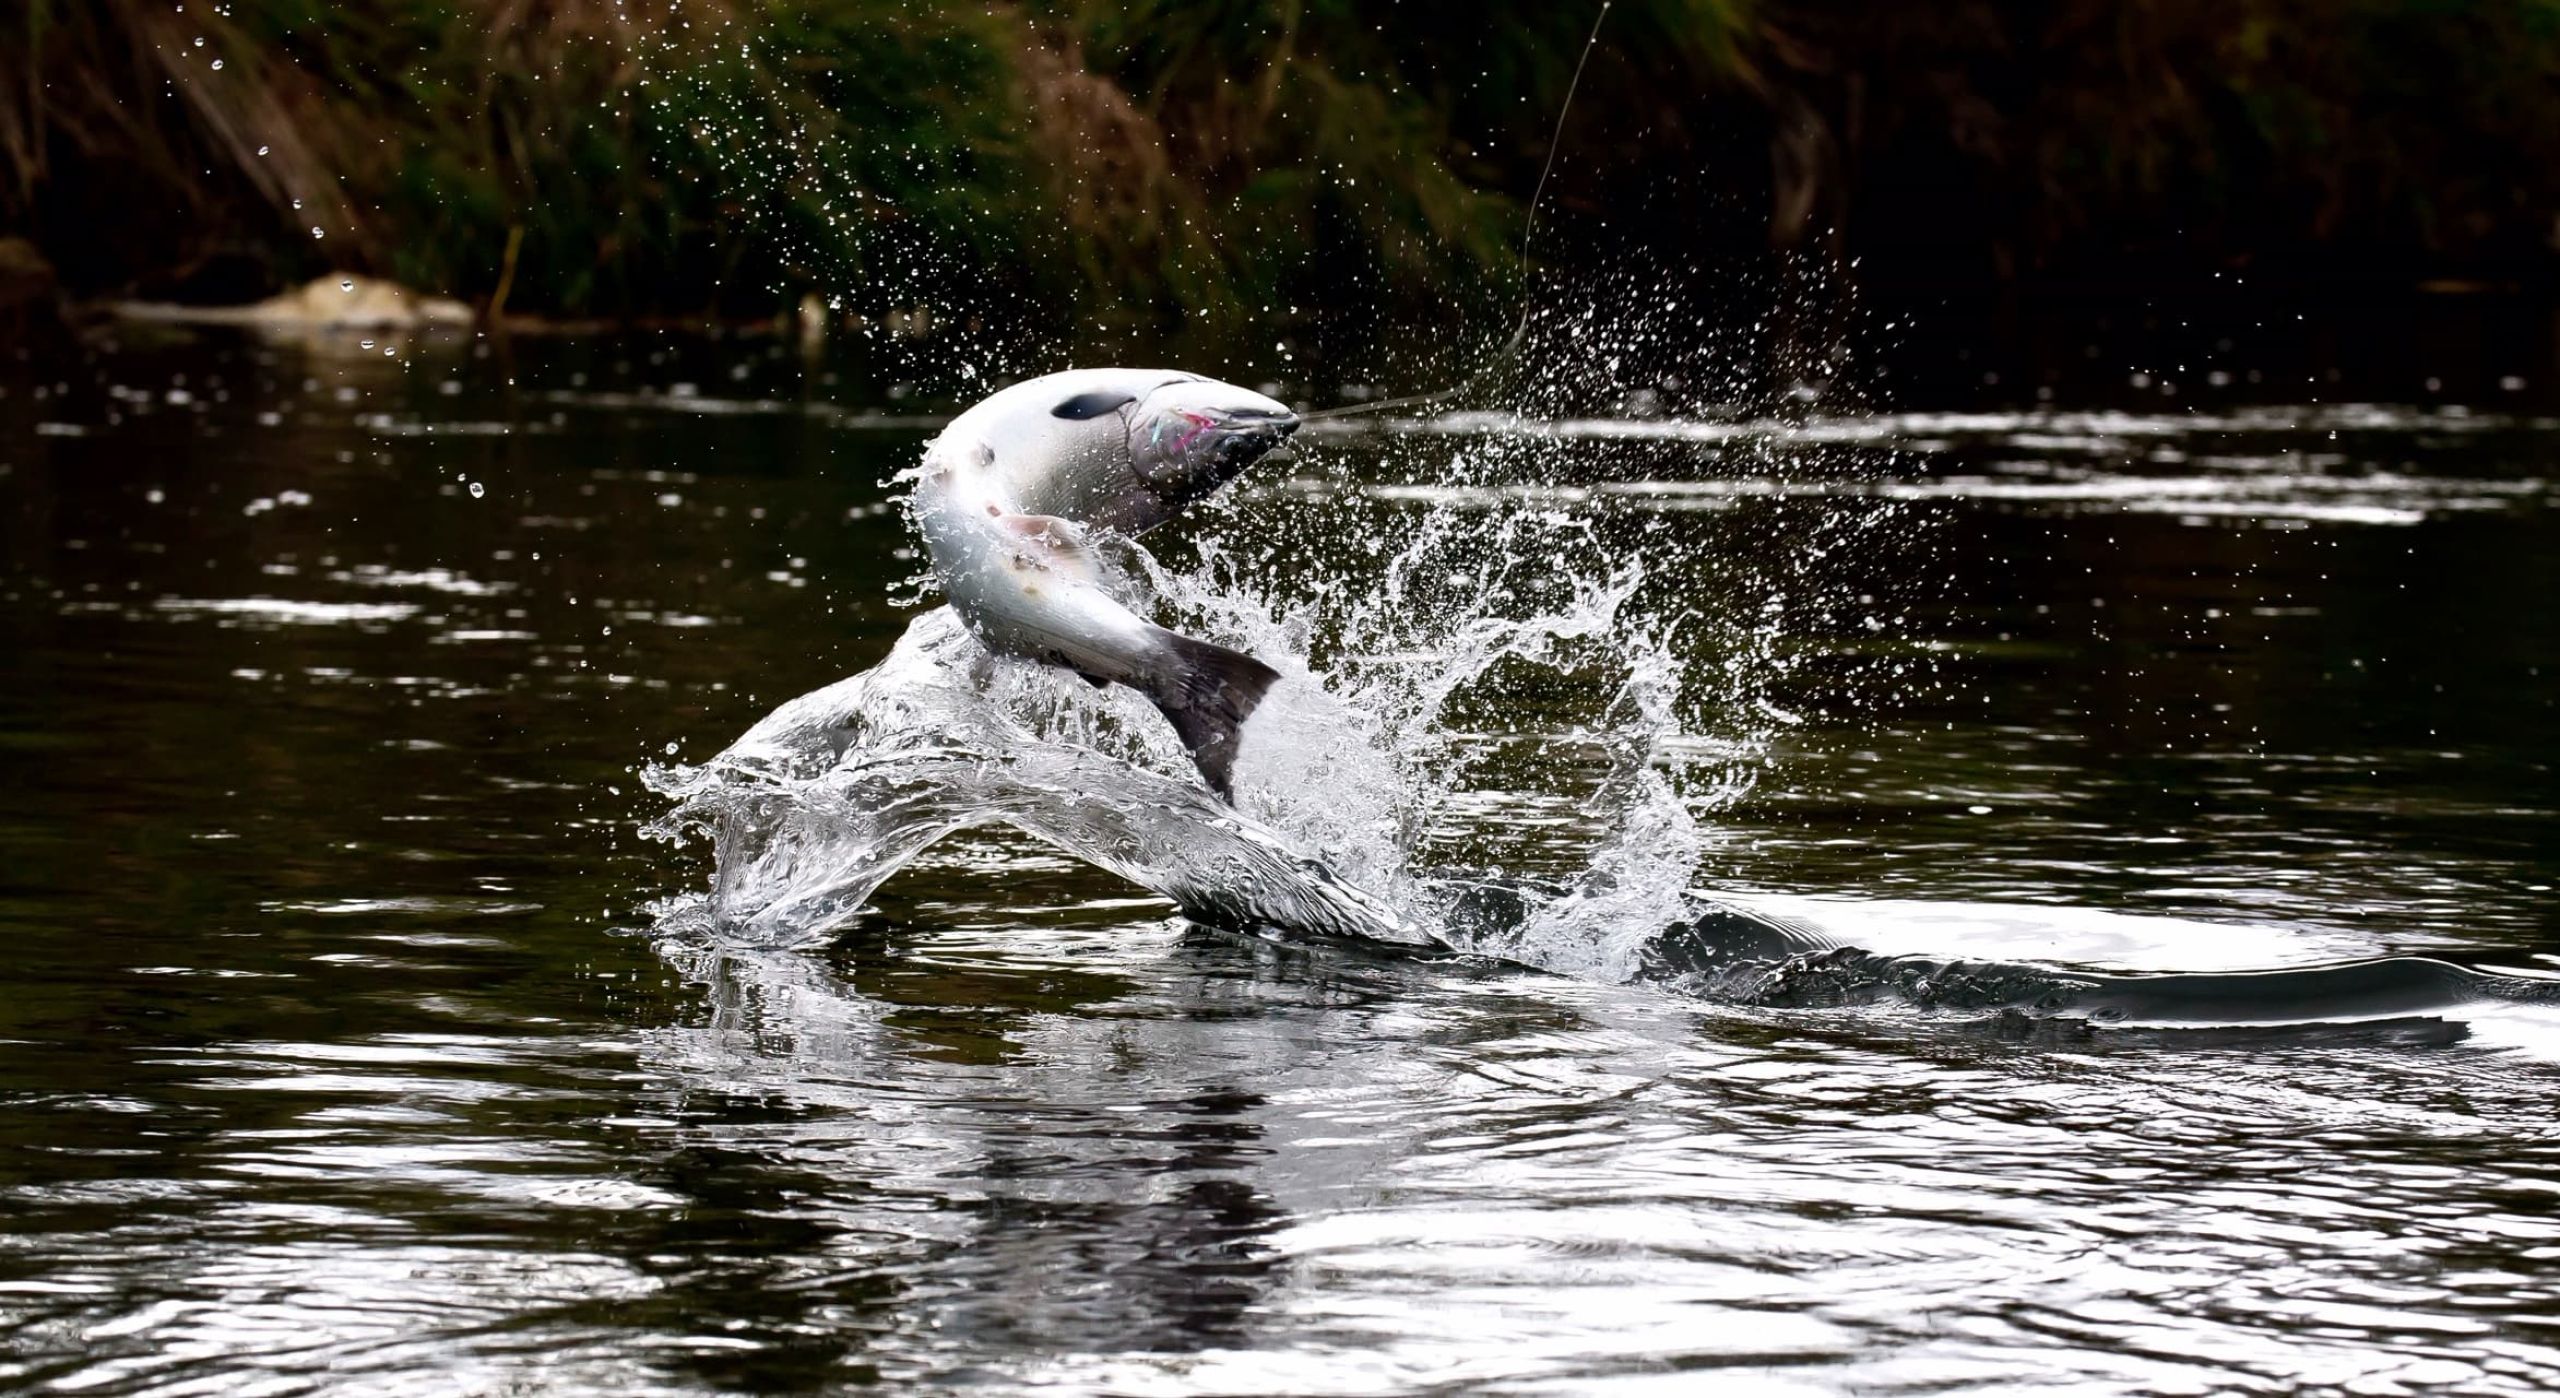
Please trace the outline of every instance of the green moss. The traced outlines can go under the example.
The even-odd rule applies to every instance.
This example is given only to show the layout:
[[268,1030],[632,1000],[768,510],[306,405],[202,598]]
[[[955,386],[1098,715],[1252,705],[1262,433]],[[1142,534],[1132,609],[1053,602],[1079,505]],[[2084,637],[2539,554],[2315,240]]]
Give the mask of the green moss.
[[[384,273],[435,292],[486,299],[517,248],[509,307],[577,316],[763,314],[813,291],[849,312],[1220,326],[1316,307],[1406,315],[1492,304],[1514,285],[1521,213],[1594,10],[1462,0],[992,0],[233,0],[219,9],[154,0],[32,0],[0,28],[0,71],[47,76],[0,92],[0,217],[30,232],[79,293],[166,285],[221,257],[253,259],[275,284],[341,267]],[[2186,0],[2145,6],[1981,0],[1880,7],[1839,0],[1617,0],[1565,145],[1578,175],[1550,208],[1569,232],[1640,236],[1657,245],[1690,237],[1700,210],[1655,191],[1699,179],[1750,209],[1785,208],[1761,240],[1875,250],[1926,246],[1927,220],[1862,192],[1938,200],[1970,239],[2040,257],[2159,230],[2236,255],[2326,238],[2439,250],[2541,247],[2560,196],[2560,3],[2434,0]]]

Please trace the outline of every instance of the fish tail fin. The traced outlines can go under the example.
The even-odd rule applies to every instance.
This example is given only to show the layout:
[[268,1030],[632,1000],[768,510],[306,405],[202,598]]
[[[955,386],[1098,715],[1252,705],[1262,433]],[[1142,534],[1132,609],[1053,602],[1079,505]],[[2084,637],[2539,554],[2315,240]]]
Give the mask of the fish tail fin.
[[1173,657],[1157,683],[1149,687],[1148,695],[1173,726],[1209,785],[1222,798],[1232,801],[1232,767],[1241,728],[1279,676],[1271,667],[1244,653],[1165,630],[1160,633]]

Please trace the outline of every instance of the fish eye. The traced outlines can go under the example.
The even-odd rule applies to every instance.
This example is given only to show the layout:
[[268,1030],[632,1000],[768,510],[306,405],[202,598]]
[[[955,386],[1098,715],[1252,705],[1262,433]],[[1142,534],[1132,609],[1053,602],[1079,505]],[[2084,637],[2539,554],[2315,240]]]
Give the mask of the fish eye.
[[1089,420],[1138,400],[1135,395],[1104,390],[1082,393],[1069,397],[1052,408],[1052,417],[1076,421]]

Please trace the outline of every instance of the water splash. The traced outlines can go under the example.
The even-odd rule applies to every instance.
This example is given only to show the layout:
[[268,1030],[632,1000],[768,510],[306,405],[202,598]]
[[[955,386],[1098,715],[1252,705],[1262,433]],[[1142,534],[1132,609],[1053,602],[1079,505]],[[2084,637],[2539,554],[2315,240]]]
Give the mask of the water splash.
[[[1353,465],[1329,460],[1286,487],[1222,504],[1177,559],[1125,544],[1114,559],[1117,589],[1172,627],[1259,655],[1284,675],[1245,732],[1232,809],[1202,790],[1167,724],[1135,693],[985,652],[945,608],[922,613],[880,666],[785,705],[708,764],[651,767],[645,780],[677,804],[649,828],[660,839],[709,838],[718,866],[709,894],[661,909],[664,927],[769,945],[808,941],[843,923],[896,870],[941,837],[969,826],[1009,825],[1173,899],[1188,915],[1223,924],[1456,947],[1604,980],[1636,977],[1647,939],[1684,915],[1707,838],[1698,816],[1745,794],[1782,715],[1766,694],[1789,671],[1783,598],[1750,566],[1711,589],[1664,552],[1644,519],[1558,508],[1527,494],[1495,510],[1389,505],[1338,484]],[[1453,889],[1489,868],[1537,880],[1520,917],[1490,931],[1450,917]],[[1541,442],[1483,443],[1438,467],[1440,477],[1477,484],[1551,469]],[[1783,569],[1801,567],[1802,550],[1774,549]]]
[[1163,894],[1205,920],[1410,943],[1423,940],[1390,905],[1341,880],[1274,831],[1230,810],[1194,782],[1169,774],[1172,740],[1138,730],[1124,705],[1079,703],[1064,673],[986,653],[946,608],[919,616],[880,666],[785,704],[718,757],[698,768],[651,767],[645,780],[680,803],[649,832],[670,839],[698,829],[712,838],[718,868],[708,897],[662,908],[661,928],[774,945],[810,940],[845,921],[896,870],[944,835],[977,825],[1008,824]]

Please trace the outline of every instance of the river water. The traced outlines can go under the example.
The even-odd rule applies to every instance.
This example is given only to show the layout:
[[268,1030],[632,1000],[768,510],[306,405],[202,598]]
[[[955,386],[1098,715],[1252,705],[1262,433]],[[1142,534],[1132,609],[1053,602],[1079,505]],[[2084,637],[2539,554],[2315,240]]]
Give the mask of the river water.
[[[737,945],[670,919],[711,884],[707,849],[643,838],[668,805],[643,782],[708,759],[786,700],[878,663],[916,615],[906,530],[883,485],[929,435],[932,412],[748,344],[282,346],[213,339],[12,368],[0,406],[0,926],[16,965],[0,1033],[0,1386],[75,1392],[733,1392],[949,1384],[1129,1393],[1738,1391],[2551,1392],[2560,1374],[2560,1013],[2509,1004],[2294,1032],[2163,1029],[1874,1005],[1787,1009],[1717,1004],[1543,947],[1534,964],[1223,932],[1014,830],[969,830],[927,850],[850,922],[790,945]],[[1693,824],[1694,883],[1880,947],[2135,969],[2215,971],[2411,951],[2527,971],[2559,964],[2560,422],[2513,407],[2189,401],[2145,406],[1759,418],[1454,416],[1325,430],[1166,555],[1201,576],[1360,578],[1366,538],[1302,549],[1284,523],[1322,505],[1402,541],[1520,506],[1593,553],[1644,549],[1688,706],[1645,761]],[[1608,721],[1551,670],[1513,674],[1444,714],[1426,846],[1549,876],[1583,868],[1605,805]]]

